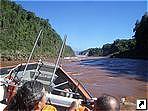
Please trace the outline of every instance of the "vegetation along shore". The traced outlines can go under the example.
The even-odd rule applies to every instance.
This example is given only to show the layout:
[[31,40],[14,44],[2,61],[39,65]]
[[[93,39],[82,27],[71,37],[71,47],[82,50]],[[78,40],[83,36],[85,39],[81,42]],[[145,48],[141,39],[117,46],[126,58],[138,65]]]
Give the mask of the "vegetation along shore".
[[[32,49],[38,33],[40,29],[44,30],[37,44],[37,47],[33,55],[33,59],[37,59],[38,57],[42,58],[46,58],[50,57],[52,58],[56,57],[58,53],[62,43],[62,40],[59,34],[54,30],[50,24],[48,19],[44,19],[36,16],[35,13],[26,10],[22,8],[22,6],[17,4],[14,2],[6,0],[2,0],[0,1],[1,7],[1,13],[0,20],[1,18],[0,26],[1,30],[0,37],[0,43],[1,57],[1,61],[21,60],[26,60],[28,57]],[[66,56],[74,56],[74,52],[70,46],[66,45],[63,55]]]
[[111,43],[104,44],[102,48],[90,48],[80,52],[81,55],[83,55],[87,54],[89,56],[109,56],[115,58],[115,57],[122,58],[127,58],[144,59],[148,59],[148,12],[146,12],[142,17],[140,21],[138,20],[136,21],[135,26],[133,29],[134,34],[135,33],[131,39],[118,39]]

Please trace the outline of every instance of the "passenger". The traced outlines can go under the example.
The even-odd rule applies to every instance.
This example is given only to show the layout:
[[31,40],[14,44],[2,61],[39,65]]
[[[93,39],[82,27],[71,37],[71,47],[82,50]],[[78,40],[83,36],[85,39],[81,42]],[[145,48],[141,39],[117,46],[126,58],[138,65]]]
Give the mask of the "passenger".
[[77,102],[75,101],[73,101],[67,111],[78,111],[76,110],[77,108]]
[[94,111],[119,111],[120,109],[120,103],[115,97],[108,95],[104,95],[100,97],[94,102]]
[[12,99],[5,110],[8,111],[33,111],[31,110],[40,111],[57,111],[55,107],[51,105],[46,105],[46,103],[45,90],[42,83],[37,81],[30,81],[26,82],[20,89],[19,88],[16,94]]
[[73,101],[71,104],[71,105],[68,109],[67,111],[90,111],[87,107],[80,105],[80,102],[78,101]]

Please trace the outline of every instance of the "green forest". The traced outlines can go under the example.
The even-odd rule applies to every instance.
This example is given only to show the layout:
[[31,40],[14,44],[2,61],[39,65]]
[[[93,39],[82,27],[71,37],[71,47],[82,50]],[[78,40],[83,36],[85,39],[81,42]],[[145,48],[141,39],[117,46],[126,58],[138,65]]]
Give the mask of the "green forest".
[[[1,4],[0,11],[1,9],[0,16],[0,32],[1,30],[0,37],[0,43],[1,59],[4,60],[27,59],[32,49],[40,29],[42,29],[42,33],[39,40],[32,58],[38,58],[38,57],[42,58],[42,57],[46,58],[51,57],[56,57],[59,52],[62,42],[62,40],[59,34],[54,30],[50,24],[48,19],[44,19],[36,16],[35,13],[26,10],[22,8],[22,6],[17,4],[14,2],[6,0],[1,0],[0,3]],[[66,45],[63,54],[63,56],[74,56],[74,53],[71,47]]]
[[131,36],[131,39],[118,39],[113,42],[114,43],[109,43],[105,44],[100,48],[90,48],[85,50],[79,53],[82,55],[88,54],[88,56],[108,56],[112,57],[127,58],[135,58],[144,59],[148,59],[148,12],[146,12],[142,17],[140,21],[138,20],[136,21],[135,26],[133,29],[134,34],[132,38]]

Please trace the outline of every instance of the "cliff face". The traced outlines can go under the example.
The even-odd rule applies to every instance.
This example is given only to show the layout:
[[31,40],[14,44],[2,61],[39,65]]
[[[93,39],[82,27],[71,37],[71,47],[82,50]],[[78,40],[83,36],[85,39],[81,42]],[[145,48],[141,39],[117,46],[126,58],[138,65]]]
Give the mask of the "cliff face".
[[[48,19],[44,19],[36,16],[33,12],[30,12],[24,9],[19,5],[18,5],[14,2],[13,2],[6,0],[1,0],[0,2],[1,6],[0,21],[1,19],[0,26],[1,26],[0,29],[1,30],[0,37],[0,42],[1,58],[8,59],[27,58],[29,54],[30,53],[40,29],[42,28],[43,32],[38,42],[37,47],[34,52],[33,57],[40,57],[38,56],[45,57],[55,57],[59,51],[60,48],[62,43],[62,40],[59,34],[54,30],[50,24],[49,25]],[[70,46],[66,46],[64,53],[65,56],[71,56],[75,54]]]

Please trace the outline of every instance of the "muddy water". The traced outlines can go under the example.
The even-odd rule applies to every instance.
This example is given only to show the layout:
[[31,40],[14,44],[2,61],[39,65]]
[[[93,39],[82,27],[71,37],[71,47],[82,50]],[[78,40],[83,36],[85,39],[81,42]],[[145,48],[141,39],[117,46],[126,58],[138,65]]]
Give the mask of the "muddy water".
[[[80,60],[75,60],[73,63],[72,60],[68,61],[64,61],[62,62],[63,66],[64,69],[74,78],[79,80],[85,87],[90,93],[93,97],[98,97],[105,93],[108,94],[112,95],[118,98],[125,97],[127,97],[129,101],[133,102],[135,103],[137,98],[148,98],[148,80],[147,82],[148,76],[148,61],[144,60],[126,59],[120,59],[114,58],[116,59],[110,58],[86,58],[88,59]],[[13,61],[11,62],[5,62],[1,64],[1,66],[5,66],[14,65],[17,63],[22,63],[22,61],[18,61],[14,62]]]
[[135,103],[137,98],[148,98],[148,84],[147,80],[148,72],[148,61],[141,60],[121,59],[103,58],[99,58],[97,59],[89,59],[73,62],[69,63],[64,65],[64,69],[70,73],[73,78],[78,79],[85,87],[91,94],[93,96],[98,97],[105,93],[108,94],[112,95],[118,98],[125,97],[127,97],[129,100],[130,101]]

